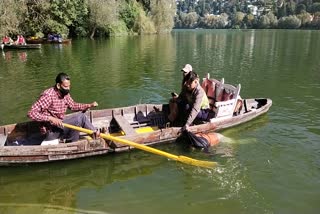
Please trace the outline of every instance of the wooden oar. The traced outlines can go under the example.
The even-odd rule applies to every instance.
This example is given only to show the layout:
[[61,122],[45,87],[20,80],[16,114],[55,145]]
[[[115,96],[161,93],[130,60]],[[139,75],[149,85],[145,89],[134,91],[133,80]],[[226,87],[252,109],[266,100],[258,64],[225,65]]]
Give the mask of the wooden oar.
[[[127,145],[155,154],[162,156],[187,164],[202,167],[208,168],[212,168],[218,164],[215,162],[207,161],[203,161],[194,159],[184,156],[179,156],[168,153],[148,146],[141,144],[140,144],[124,139],[101,133],[100,136],[101,137],[105,139],[121,143]],[[93,134],[93,131],[91,130],[68,124],[64,123],[63,122],[63,126],[67,128],[75,130],[89,134]]]

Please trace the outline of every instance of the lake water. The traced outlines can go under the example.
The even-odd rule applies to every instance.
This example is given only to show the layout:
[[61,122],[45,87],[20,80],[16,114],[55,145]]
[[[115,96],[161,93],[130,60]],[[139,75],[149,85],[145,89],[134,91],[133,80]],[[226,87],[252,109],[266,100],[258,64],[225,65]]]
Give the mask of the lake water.
[[197,159],[217,161],[220,165],[213,170],[202,169],[170,161],[162,157],[140,151],[61,162],[0,168],[0,213],[155,213],[319,213],[320,209],[320,95],[320,31],[296,30],[177,30],[168,35],[112,38],[103,40],[74,40],[71,45],[43,45],[42,50],[14,51],[3,52],[0,61],[0,125],[24,121],[29,108],[43,90],[53,85],[56,74],[61,71],[67,72],[72,78],[72,97],[79,102],[87,102],[98,101],[99,109],[132,105],[139,103],[163,103],[168,101],[171,91],[179,91],[181,80],[181,68],[189,62],[203,78],[208,72],[217,79],[224,78],[226,83],[234,84],[241,83],[241,94],[242,98],[267,97],[273,99],[273,106],[267,114],[248,123],[222,132],[231,141],[222,143],[221,147],[231,152],[232,156],[217,155],[213,156],[197,151],[187,151],[174,144],[156,147],[177,154],[183,154]]

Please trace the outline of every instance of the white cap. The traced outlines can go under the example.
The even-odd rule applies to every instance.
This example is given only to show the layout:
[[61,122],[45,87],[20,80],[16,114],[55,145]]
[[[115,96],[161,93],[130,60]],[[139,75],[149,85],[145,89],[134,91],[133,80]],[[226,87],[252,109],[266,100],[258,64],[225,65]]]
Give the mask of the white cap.
[[186,64],[184,68],[183,67],[181,71],[183,71],[185,73],[190,73],[188,72],[192,71],[192,66],[190,64]]

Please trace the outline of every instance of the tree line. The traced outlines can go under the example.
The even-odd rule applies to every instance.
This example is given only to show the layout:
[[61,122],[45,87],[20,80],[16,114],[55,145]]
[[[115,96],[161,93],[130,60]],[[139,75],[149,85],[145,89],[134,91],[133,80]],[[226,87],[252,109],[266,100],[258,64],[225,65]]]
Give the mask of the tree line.
[[239,28],[246,29],[250,28],[259,29],[277,28],[294,29],[300,28],[319,29],[320,27],[320,0],[227,0],[180,0],[177,4],[177,14],[175,17],[175,28],[182,28],[233,28],[237,29]]
[[26,36],[33,36],[42,37],[50,33],[55,33],[60,34],[64,37],[88,37],[93,38],[99,36],[111,36],[135,34],[151,34],[169,32],[174,28],[207,28],[211,29],[232,28],[305,28],[320,29],[320,0],[14,0],[10,1],[6,0],[0,0],[0,36],[22,34]]
[[60,34],[64,37],[72,37],[76,36],[83,37],[90,37],[135,34],[141,34],[158,33],[170,31],[174,25],[173,18],[176,12],[176,7],[175,0],[79,0],[0,0],[0,36],[23,34],[27,36],[33,36],[42,37],[49,33],[55,33]]

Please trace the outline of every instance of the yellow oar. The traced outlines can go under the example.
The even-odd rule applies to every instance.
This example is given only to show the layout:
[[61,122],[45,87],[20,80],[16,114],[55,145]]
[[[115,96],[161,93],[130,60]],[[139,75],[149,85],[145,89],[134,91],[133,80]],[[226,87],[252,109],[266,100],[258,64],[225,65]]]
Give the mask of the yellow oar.
[[[218,164],[215,162],[207,161],[203,161],[194,159],[184,156],[179,156],[168,153],[148,146],[141,144],[136,143],[128,140],[101,133],[100,136],[101,137],[105,139],[117,142],[131,146],[148,152],[167,157],[167,158],[175,160],[183,163],[201,167],[210,168],[212,168]],[[64,123],[63,122],[63,126],[68,128],[89,134],[93,134],[93,131],[91,130],[68,124]]]

